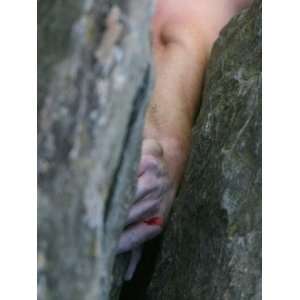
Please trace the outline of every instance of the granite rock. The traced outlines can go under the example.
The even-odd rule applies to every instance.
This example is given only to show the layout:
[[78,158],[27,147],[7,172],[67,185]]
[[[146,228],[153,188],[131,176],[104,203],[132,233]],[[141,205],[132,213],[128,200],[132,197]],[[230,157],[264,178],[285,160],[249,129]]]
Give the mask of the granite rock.
[[213,49],[207,73],[201,110],[193,131],[193,144],[188,166],[182,186],[173,208],[172,214],[164,235],[153,277],[147,290],[145,300],[257,300],[261,299],[261,1],[255,1],[252,7],[232,19],[222,32]]
[[44,0],[38,2],[38,299],[108,300],[113,281],[122,282],[123,271],[126,266],[126,259],[119,261],[119,267],[114,279],[112,274],[117,243],[126,219],[128,209],[133,200],[133,193],[139,156],[145,109],[152,86],[151,56],[149,42],[149,20],[154,7],[151,0],[134,1],[82,0]]

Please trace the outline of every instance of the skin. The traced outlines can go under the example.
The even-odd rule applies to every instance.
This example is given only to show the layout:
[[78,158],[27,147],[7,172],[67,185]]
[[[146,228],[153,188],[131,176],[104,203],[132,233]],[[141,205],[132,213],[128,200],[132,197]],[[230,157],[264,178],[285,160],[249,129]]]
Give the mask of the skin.
[[[156,9],[152,22],[152,44],[156,76],[156,80],[153,95],[147,111],[145,124],[141,158],[138,174],[135,202],[130,209],[126,226],[121,236],[118,247],[118,253],[132,251],[132,258],[125,279],[129,280],[132,276],[140,258],[143,244],[161,233],[168,216],[183,174],[191,147],[191,135],[193,123],[199,108],[202,86],[205,72],[212,46],[220,31],[234,15],[250,4],[251,0],[157,0]],[[154,217],[157,222],[144,222]]]

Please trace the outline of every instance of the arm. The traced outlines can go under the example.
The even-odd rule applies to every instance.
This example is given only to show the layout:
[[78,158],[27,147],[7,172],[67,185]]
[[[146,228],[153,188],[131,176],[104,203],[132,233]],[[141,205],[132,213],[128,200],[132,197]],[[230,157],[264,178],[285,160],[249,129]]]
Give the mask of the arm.
[[136,200],[129,213],[128,222],[119,244],[119,253],[134,249],[146,241],[154,237],[160,233],[168,216],[185,168],[190,149],[192,128],[195,117],[198,110],[205,70],[212,46],[221,29],[238,10],[237,2],[245,1],[247,0],[188,0],[182,1],[158,0],[152,27],[153,37],[152,41],[156,75],[156,81],[153,95],[146,116],[144,136],[138,181]]

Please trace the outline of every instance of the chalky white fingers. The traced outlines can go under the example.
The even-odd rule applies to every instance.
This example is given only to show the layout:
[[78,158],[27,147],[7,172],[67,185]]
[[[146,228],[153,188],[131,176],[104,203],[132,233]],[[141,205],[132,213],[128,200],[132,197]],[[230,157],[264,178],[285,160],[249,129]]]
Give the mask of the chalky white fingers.
[[138,202],[132,206],[129,212],[129,213],[126,225],[127,225],[138,222],[150,217],[158,212],[160,205],[161,199],[157,198],[159,199],[149,199]]
[[146,223],[142,222],[137,224],[129,226],[122,234],[119,243],[117,251],[118,254],[132,250],[136,248],[145,242],[152,239],[161,233],[162,229],[163,228],[159,225],[150,225]]
[[146,171],[143,175],[138,178],[137,187],[135,197],[135,202],[139,201],[146,197],[149,194],[157,189],[157,186],[159,182],[155,175],[151,173],[148,171]]

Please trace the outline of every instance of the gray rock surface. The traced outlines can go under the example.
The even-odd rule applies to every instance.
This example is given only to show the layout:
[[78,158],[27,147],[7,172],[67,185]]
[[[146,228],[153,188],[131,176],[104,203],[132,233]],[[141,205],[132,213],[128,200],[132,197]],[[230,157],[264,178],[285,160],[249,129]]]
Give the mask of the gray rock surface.
[[207,74],[202,107],[193,134],[193,144],[189,164],[181,190],[173,208],[172,216],[164,234],[162,245],[153,278],[147,291],[147,300],[220,300],[261,300],[261,2],[257,0],[249,10],[234,18],[223,31],[214,47]]
[[[106,0],[44,0],[38,2],[38,299],[108,300],[113,279],[112,272],[115,256],[115,249],[127,215],[127,211],[133,198],[133,189],[138,161],[145,108],[152,83],[149,40],[149,20],[153,5],[151,0],[110,1]],[[115,281],[122,282],[122,270],[127,266],[124,261],[119,263],[118,271],[115,275]]]

